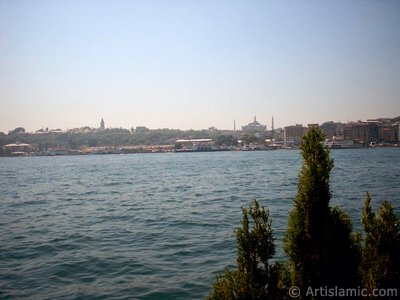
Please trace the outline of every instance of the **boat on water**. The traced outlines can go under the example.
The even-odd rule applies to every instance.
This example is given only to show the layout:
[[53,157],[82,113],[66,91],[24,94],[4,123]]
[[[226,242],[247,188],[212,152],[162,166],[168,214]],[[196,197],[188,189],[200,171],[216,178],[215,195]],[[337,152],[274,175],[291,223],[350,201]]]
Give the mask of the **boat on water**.
[[324,143],[328,148],[333,149],[356,149],[361,148],[363,147],[363,143],[357,142],[359,141],[349,140],[328,140]]

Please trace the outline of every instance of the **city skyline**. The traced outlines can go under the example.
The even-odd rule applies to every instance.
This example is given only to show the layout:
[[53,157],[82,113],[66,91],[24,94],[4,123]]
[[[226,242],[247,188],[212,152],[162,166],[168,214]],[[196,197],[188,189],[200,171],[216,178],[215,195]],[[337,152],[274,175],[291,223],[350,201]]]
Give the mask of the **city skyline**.
[[[145,129],[152,130],[182,130],[180,131],[193,130],[197,131],[208,130],[233,131],[245,131],[251,127],[264,127],[264,131],[278,130],[282,130],[287,127],[300,126],[305,128],[316,124],[321,125],[328,124],[332,122],[335,124],[352,124],[373,122],[380,121],[378,122],[398,124],[398,121],[392,121],[395,119],[399,119],[400,116],[371,118],[364,120],[359,119],[355,120],[349,120],[345,122],[329,120],[325,120],[319,123],[315,122],[303,123],[292,123],[277,127],[276,128],[274,118],[272,115],[270,124],[258,120],[256,115],[254,115],[252,120],[245,124],[239,125],[233,119],[232,128],[218,128],[214,126],[209,126],[205,128],[196,129],[192,128],[187,129],[166,127],[162,128],[149,128],[149,127],[140,125],[128,127],[116,126],[106,126],[106,121],[102,117],[97,126],[96,125],[92,126],[87,124],[77,127],[55,128],[45,127],[39,128],[35,130],[31,130],[22,125],[8,130],[8,132],[22,128],[24,129],[26,133],[31,133],[48,131],[61,132],[72,130],[88,129],[93,130],[122,129],[127,130]],[[6,131],[0,131],[0,132],[7,133]]]
[[386,117],[391,118],[400,115],[399,103],[400,97],[400,21],[398,17],[399,1],[339,1],[328,3],[313,1],[253,1],[121,1],[5,1],[0,3],[0,131],[6,132],[20,126],[32,131],[44,128],[72,128],[85,126],[98,127],[103,116],[107,127],[126,128],[145,126],[149,128],[206,129],[213,126],[219,129],[232,129],[234,120],[237,128],[249,123],[255,116],[270,128],[272,115],[275,120],[275,128],[295,124],[322,123],[326,121],[345,122]]

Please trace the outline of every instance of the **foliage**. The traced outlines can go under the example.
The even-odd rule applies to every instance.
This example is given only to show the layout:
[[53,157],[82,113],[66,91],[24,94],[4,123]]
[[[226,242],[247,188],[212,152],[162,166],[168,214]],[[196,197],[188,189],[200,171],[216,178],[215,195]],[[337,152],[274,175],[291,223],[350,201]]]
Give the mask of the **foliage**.
[[362,258],[361,271],[364,287],[371,291],[377,288],[396,288],[400,292],[400,220],[395,215],[392,207],[390,203],[386,201],[380,206],[377,216],[371,209],[371,199],[369,194],[367,193],[365,201],[365,206],[362,213],[362,221],[366,235],[362,250]]
[[77,149],[84,146],[103,146],[126,145],[131,145],[135,146],[142,145],[173,145],[177,139],[185,139],[190,138],[194,139],[207,138],[213,138],[220,141],[224,141],[223,143],[235,144],[235,140],[231,134],[231,131],[222,131],[216,130],[212,131],[204,130],[189,130],[185,131],[174,129],[157,129],[151,130],[146,128],[142,128],[133,132],[127,129],[115,128],[110,128],[103,130],[97,130],[87,127],[83,127],[76,131],[72,130],[64,132],[58,131],[51,131],[39,130],[35,133],[26,133],[21,129],[18,128],[12,131],[7,135],[0,135],[0,148],[7,144],[19,142],[24,143],[34,144],[38,145],[39,150],[52,147],[64,147],[73,149]]
[[215,144],[218,146],[237,146],[238,144],[238,140],[232,135],[220,135],[216,137]]
[[275,298],[268,292],[276,292],[277,270],[274,266],[270,266],[268,261],[275,253],[275,247],[268,210],[260,206],[255,199],[249,209],[242,208],[243,215],[241,223],[241,227],[236,230],[237,246],[238,250],[237,265],[237,270],[233,271],[228,270],[222,275],[218,275],[208,299],[262,299]]
[[361,234],[352,232],[352,225],[349,216],[337,207],[330,207],[331,194],[329,184],[330,172],[334,166],[328,149],[323,146],[324,135],[319,128],[310,128],[303,138],[300,150],[304,161],[299,177],[298,189],[294,202],[294,207],[289,216],[288,228],[284,238],[284,248],[289,260],[282,263],[268,264],[275,250],[268,210],[261,208],[255,200],[249,210],[243,208],[242,226],[236,232],[238,248],[237,270],[233,271],[228,270],[222,275],[218,275],[208,299],[289,299],[289,288],[296,285],[303,293],[310,287],[314,289],[327,288],[356,288],[361,286],[371,292],[377,288],[395,288],[400,291],[400,222],[393,212],[390,202],[383,202],[377,215],[373,213],[370,204],[371,200],[368,193],[362,215],[362,221],[366,235],[362,244]]
[[329,204],[331,196],[329,184],[330,172],[333,167],[333,161],[330,157],[329,150],[323,146],[324,135],[319,128],[310,128],[304,136],[300,148],[304,163],[299,176],[298,191],[294,201],[294,208],[289,215],[288,228],[284,238],[284,249],[292,266],[292,278],[293,284],[304,290],[310,287],[318,288],[322,286],[352,286],[357,278],[358,256],[358,246],[355,238],[352,234],[352,227],[350,219],[344,212],[337,208],[331,208]]
[[212,290],[206,299],[212,300],[213,299],[218,300],[222,300],[237,299],[237,293],[236,295],[237,286],[236,288],[237,283],[238,271],[225,270],[224,274],[217,274],[216,279],[212,286]]
[[21,127],[18,127],[13,130],[9,131],[9,133],[7,134],[12,135],[20,133],[25,133],[25,128]]
[[251,143],[257,143],[261,140],[259,138],[254,135],[248,134],[244,134],[242,137],[242,146],[247,144],[247,145]]

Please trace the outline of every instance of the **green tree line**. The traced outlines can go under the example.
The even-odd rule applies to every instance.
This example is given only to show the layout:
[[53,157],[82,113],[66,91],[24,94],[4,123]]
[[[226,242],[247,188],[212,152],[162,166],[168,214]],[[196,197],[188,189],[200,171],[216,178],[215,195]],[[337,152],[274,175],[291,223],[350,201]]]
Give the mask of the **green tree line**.
[[362,298],[372,299],[374,289],[395,289],[395,292],[384,299],[398,299],[400,295],[400,223],[390,203],[385,200],[376,213],[372,211],[370,195],[366,194],[365,205],[360,214],[362,219],[363,233],[353,231],[350,217],[340,208],[330,206],[331,193],[329,185],[330,173],[334,165],[328,149],[323,146],[324,135],[320,129],[310,128],[304,136],[300,147],[303,161],[299,176],[297,193],[294,198],[293,207],[288,218],[288,225],[283,242],[283,249],[287,257],[287,261],[270,263],[275,253],[274,239],[268,209],[261,207],[255,199],[248,209],[242,207],[243,215],[240,228],[236,229],[237,249],[237,266],[235,270],[227,270],[222,274],[218,274],[207,299],[323,299],[323,294],[314,293],[319,289],[365,289]]
[[237,145],[237,137],[234,137],[232,131],[228,131],[216,130],[212,131],[206,130],[186,130],[170,129],[140,130],[133,132],[126,129],[110,129],[88,132],[50,132],[42,131],[39,133],[27,133],[24,128],[20,127],[7,133],[9,134],[0,133],[0,148],[7,144],[16,143],[16,142],[33,144],[38,145],[40,151],[50,147],[66,147],[72,149],[77,149],[83,146],[95,147],[99,146],[128,145],[173,145],[177,139],[185,139],[190,138],[194,139],[207,138],[215,139],[217,145]]

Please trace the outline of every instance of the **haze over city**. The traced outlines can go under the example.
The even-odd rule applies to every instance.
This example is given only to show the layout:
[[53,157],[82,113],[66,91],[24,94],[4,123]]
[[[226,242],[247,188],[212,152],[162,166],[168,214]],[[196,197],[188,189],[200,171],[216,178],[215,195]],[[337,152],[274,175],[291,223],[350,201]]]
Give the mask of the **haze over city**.
[[127,128],[141,126],[156,128],[202,129],[212,126],[222,129],[232,129],[234,118],[238,127],[248,123],[257,115],[257,120],[269,126],[273,115],[276,128],[298,123],[315,123],[399,116],[400,98],[400,1],[195,1],[13,1],[1,0],[0,5],[0,131],[6,132],[21,125],[30,131],[42,128],[68,128],[84,126],[98,127],[102,116],[107,122],[107,126]]

